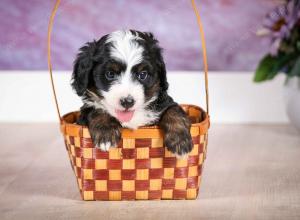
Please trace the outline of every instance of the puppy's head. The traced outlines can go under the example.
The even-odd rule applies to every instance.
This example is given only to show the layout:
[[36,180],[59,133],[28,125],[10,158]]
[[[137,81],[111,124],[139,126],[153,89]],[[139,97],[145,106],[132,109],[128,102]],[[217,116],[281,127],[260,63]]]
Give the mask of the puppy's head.
[[103,37],[99,40],[94,42],[88,43],[83,47],[75,60],[72,85],[78,95],[82,97],[83,101],[87,104],[104,110],[119,120],[123,126],[135,128],[135,127],[149,123],[154,114],[149,112],[148,105],[156,99],[160,93],[166,91],[168,88],[165,65],[161,53],[161,49],[158,45],[158,42],[151,33],[130,30],[126,31],[117,31]]

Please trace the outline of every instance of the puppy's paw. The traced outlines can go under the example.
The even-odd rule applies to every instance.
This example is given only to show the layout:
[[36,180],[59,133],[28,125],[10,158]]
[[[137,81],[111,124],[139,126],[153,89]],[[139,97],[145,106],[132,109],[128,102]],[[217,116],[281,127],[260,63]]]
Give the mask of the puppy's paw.
[[96,148],[98,148],[103,151],[109,151],[109,148],[113,146],[111,142],[107,142],[105,143],[100,143],[100,145],[96,145]]
[[192,151],[193,145],[192,139],[190,133],[188,129],[182,128],[183,129],[171,132],[166,133],[165,136],[164,143],[168,150],[175,154],[177,158],[182,158],[180,159],[186,158],[188,153]]
[[108,150],[112,147],[116,147],[119,142],[121,138],[121,133],[119,129],[115,129],[111,128],[107,129],[106,127],[106,129],[102,129],[92,130],[90,131],[94,145],[95,145],[95,147],[103,151],[110,151]]

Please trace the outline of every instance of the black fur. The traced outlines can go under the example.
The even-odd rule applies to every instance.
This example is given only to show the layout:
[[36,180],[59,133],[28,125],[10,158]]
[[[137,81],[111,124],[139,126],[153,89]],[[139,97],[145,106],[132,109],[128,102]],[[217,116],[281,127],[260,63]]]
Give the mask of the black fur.
[[[151,33],[130,30],[132,34],[140,37],[143,40],[137,40],[138,44],[144,48],[142,63],[137,65],[132,68],[133,73],[142,68],[150,74],[145,81],[138,81],[143,85],[146,102],[154,96],[158,97],[155,101],[149,104],[146,108],[161,114],[161,118],[152,123],[159,124],[165,133],[165,145],[171,151],[180,155],[190,152],[192,148],[192,140],[189,132],[190,126],[189,119],[178,104],[167,94],[168,86],[165,64],[162,55],[162,49],[159,47],[158,42]],[[114,81],[110,81],[105,77],[105,73],[112,69],[117,73],[120,73],[126,69],[126,64],[122,63],[111,58],[110,51],[112,47],[111,43],[105,43],[109,35],[106,35],[97,41],[91,42],[82,47],[74,63],[74,68],[72,78],[72,87],[81,98],[87,102],[94,102],[103,98],[102,92],[107,92]],[[81,113],[77,123],[88,126],[95,145],[102,143],[110,142],[115,146],[120,139],[120,130],[122,126],[118,120],[105,111],[86,104],[81,107]],[[131,80],[138,80],[135,77]]]

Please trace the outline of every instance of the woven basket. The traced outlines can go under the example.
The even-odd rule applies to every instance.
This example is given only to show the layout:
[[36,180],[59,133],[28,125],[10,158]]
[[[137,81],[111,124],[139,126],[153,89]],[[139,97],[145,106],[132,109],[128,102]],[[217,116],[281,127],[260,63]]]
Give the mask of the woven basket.
[[121,141],[116,147],[110,148],[108,152],[101,151],[94,146],[87,127],[75,124],[80,112],[72,112],[61,117],[56,96],[52,73],[50,42],[51,33],[54,17],[61,0],[57,0],[50,19],[48,31],[48,59],[49,69],[56,107],[60,123],[61,131],[64,137],[66,147],[73,170],[77,179],[78,186],[83,200],[142,200],[165,199],[195,199],[198,195],[204,159],[206,158],[207,136],[209,125],[208,102],[206,49],[202,27],[199,14],[193,0],[192,5],[196,14],[202,40],[205,76],[207,113],[199,107],[192,105],[182,105],[182,107],[188,115],[192,123],[190,132],[193,140],[193,149],[185,159],[178,159],[163,146],[163,134],[158,126],[142,127],[136,130],[123,129]]

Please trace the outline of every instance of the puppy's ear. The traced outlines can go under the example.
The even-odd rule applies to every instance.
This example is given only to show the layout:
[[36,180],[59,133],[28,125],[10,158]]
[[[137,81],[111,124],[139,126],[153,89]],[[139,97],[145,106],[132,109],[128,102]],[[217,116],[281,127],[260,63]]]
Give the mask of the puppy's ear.
[[165,64],[161,55],[160,53],[160,59],[158,56],[157,64],[158,68],[158,72],[160,81],[160,84],[162,91],[167,91],[169,86],[168,81],[167,83],[166,69]]
[[71,84],[73,88],[79,96],[82,96],[85,92],[88,87],[89,84],[92,77],[92,71],[94,64],[94,60],[93,58],[97,50],[97,44],[94,40],[94,42],[89,42],[84,46],[81,48],[79,53],[74,63],[74,65],[72,77],[72,82]]
[[163,91],[167,91],[169,86],[168,81],[167,83],[166,69],[164,61],[162,54],[163,49],[159,47],[159,43],[157,39],[154,37],[153,33],[149,32],[143,32],[143,38],[147,41],[148,41],[151,46],[150,45],[150,50],[154,51],[154,54],[158,71],[159,81],[160,79],[160,86],[162,90]]
[[168,82],[167,81],[167,76],[165,63],[162,54],[162,47],[161,49],[158,45],[158,41],[157,40],[154,46],[155,48],[155,58],[158,71],[159,81],[160,79],[160,84],[162,91],[167,91],[169,86]]

